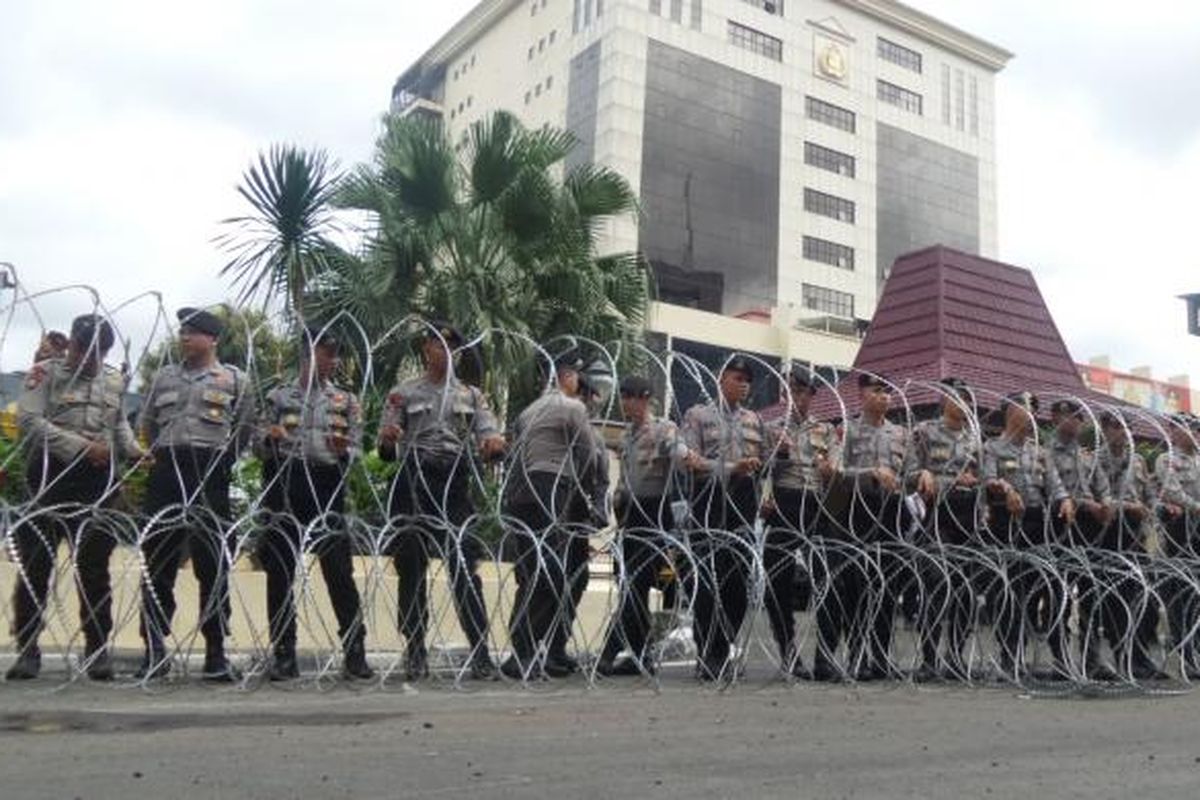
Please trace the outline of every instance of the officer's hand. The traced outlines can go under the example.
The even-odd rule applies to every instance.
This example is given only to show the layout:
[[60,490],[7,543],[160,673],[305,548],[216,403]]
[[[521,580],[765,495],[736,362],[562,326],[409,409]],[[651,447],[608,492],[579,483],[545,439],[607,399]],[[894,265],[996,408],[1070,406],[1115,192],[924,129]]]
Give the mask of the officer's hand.
[[895,492],[899,487],[898,479],[896,473],[891,469],[887,467],[877,467],[873,472],[875,478],[882,488],[888,492]]
[[973,472],[968,471],[960,474],[956,480],[956,485],[963,488],[973,488],[979,485],[979,477]]
[[267,433],[267,437],[272,440],[278,441],[287,437],[287,431],[285,427],[278,424],[274,424],[269,427]]
[[1115,515],[1115,509],[1112,505],[1105,503],[1097,503],[1097,518],[1100,523],[1105,526],[1111,523]]
[[826,453],[822,452],[817,452],[814,459],[818,472],[823,481],[829,481],[833,476],[835,472],[834,466]]
[[1014,516],[1019,516],[1023,514],[1024,510],[1024,505],[1023,500],[1019,492],[1012,488],[1009,488],[1006,493],[1006,507],[1009,513]]
[[1069,499],[1063,501],[1060,507],[1059,517],[1069,524],[1074,522],[1076,515],[1076,507],[1074,501],[1068,498]]
[[733,470],[733,475],[740,476],[751,475],[759,470],[762,464],[761,460],[756,457],[748,457],[740,459],[736,462]]
[[483,460],[488,461],[501,457],[504,453],[507,446],[507,442],[502,435],[494,434],[483,439],[480,446],[480,453]]
[[1138,502],[1124,503],[1124,513],[1135,523],[1139,523],[1145,519],[1148,511],[1144,504]]
[[689,450],[683,461],[684,466],[689,470],[694,472],[703,470],[705,466],[703,459],[694,451]]
[[1178,518],[1182,513],[1182,508],[1173,504],[1165,504],[1164,507],[1168,515],[1172,518]]
[[84,456],[93,466],[102,467],[108,464],[110,457],[110,450],[107,444],[102,441],[92,441],[85,447]]
[[378,441],[381,446],[394,447],[398,442],[402,434],[402,429],[397,425],[391,423],[380,428],[378,436]]
[[774,498],[765,498],[760,505],[760,516],[766,518],[774,514],[777,509],[777,505]]
[[921,470],[918,475],[917,486],[917,492],[923,496],[927,501],[936,495],[937,486],[936,481],[932,473],[928,470]]

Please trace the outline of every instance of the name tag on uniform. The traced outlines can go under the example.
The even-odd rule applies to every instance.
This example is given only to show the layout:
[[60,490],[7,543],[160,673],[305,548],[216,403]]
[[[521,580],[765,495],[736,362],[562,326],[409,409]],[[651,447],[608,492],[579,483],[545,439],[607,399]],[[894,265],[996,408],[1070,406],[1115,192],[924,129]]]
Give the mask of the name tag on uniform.
[[288,414],[284,414],[281,419],[281,424],[285,427],[292,428],[299,426],[301,422],[301,418],[299,414],[290,413]]
[[336,430],[343,430],[348,429],[349,425],[345,416],[339,415],[330,415],[329,422],[330,427]]
[[219,406],[223,408],[229,404],[231,399],[227,393],[216,390],[206,390],[201,395],[202,399],[206,404]]
[[952,451],[950,447],[944,445],[940,446],[937,446],[930,449],[930,455],[931,459],[939,461],[949,461],[952,455]]
[[411,404],[406,407],[409,414],[416,415],[426,413],[433,409],[432,403],[423,403]]
[[1018,467],[1018,461],[1014,459],[1002,459],[999,463],[999,469],[1006,473],[1011,473],[1017,471]]
[[155,400],[155,406],[159,408],[170,405],[174,405],[178,400],[180,394],[176,391],[175,391],[161,393]]

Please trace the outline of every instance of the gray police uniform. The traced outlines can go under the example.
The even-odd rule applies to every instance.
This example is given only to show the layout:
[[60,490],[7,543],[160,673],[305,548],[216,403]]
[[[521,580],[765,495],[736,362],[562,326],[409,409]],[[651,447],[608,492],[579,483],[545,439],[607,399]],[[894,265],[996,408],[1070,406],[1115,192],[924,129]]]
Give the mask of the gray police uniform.
[[[35,509],[52,510],[18,526],[13,535],[14,559],[22,575],[15,588],[13,629],[19,650],[34,655],[37,651],[37,641],[57,547],[65,537],[74,550],[79,577],[81,621],[89,654],[105,644],[112,628],[109,559],[116,543],[113,531],[87,523],[96,521],[84,511],[87,507],[112,505],[119,487],[119,461],[135,459],[142,454],[122,409],[123,376],[107,367],[93,377],[70,367],[64,359],[51,359],[32,366],[17,405],[18,424],[27,461],[26,479]],[[109,460],[97,466],[84,457],[86,447],[96,441],[108,446]]]
[[472,657],[482,662],[487,656],[487,617],[477,565],[485,550],[469,530],[460,534],[461,525],[474,513],[471,482],[477,446],[487,437],[499,433],[499,425],[483,393],[450,375],[444,383],[436,383],[423,375],[400,382],[387,396],[380,427],[397,426],[403,432],[396,448],[380,446],[379,453],[386,460],[399,459],[402,463],[391,488],[389,503],[391,517],[401,523],[394,558],[399,580],[398,624],[407,639],[410,669],[414,674],[423,671],[428,623],[427,571],[431,556],[445,559],[460,624],[472,649]]
[[[1175,446],[1171,451],[1160,454],[1155,463],[1155,473],[1160,489],[1161,502],[1159,512],[1166,535],[1163,543],[1165,556],[1191,558],[1197,548],[1197,529],[1200,519],[1200,452],[1187,453]],[[1172,640],[1177,646],[1195,625],[1197,598],[1192,585],[1182,578],[1170,577],[1164,583],[1161,590],[1166,608],[1168,624]],[[1200,648],[1194,634],[1183,651],[1184,665],[1194,671],[1200,660]],[[1174,506],[1182,512],[1177,516],[1171,516],[1167,506]]]
[[[277,655],[295,656],[296,628],[293,586],[303,533],[313,521],[325,515],[322,526],[306,534],[314,540],[308,544],[317,554],[339,628],[339,636],[348,651],[360,646],[364,633],[360,618],[360,597],[353,579],[350,541],[342,529],[349,464],[359,456],[363,422],[361,407],[356,395],[331,383],[319,384],[313,379],[311,383],[297,380],[274,388],[266,396],[255,446],[263,462],[264,506],[272,514],[259,552],[267,577],[267,605],[271,639]],[[285,435],[275,439],[268,434],[276,425]],[[344,443],[335,448],[335,440]]]
[[178,569],[185,552],[189,553],[200,588],[201,629],[210,648],[222,646],[229,609],[227,585],[227,525],[231,516],[229,490],[232,467],[241,449],[249,443],[255,429],[255,407],[245,375],[235,366],[218,363],[192,370],[181,363],[161,367],[145,397],[140,425],[152,447],[154,462],[147,485],[146,512],[152,516],[165,511],[163,519],[145,534],[142,545],[150,575],[150,587],[145,591],[143,633],[151,647],[161,649],[161,637],[168,633],[175,609],[174,586]]
[[[1065,441],[1054,435],[1047,446],[1064,489],[1077,505],[1086,501],[1108,504],[1112,501],[1110,488],[1106,473],[1098,465],[1095,455],[1075,441]],[[1074,543],[1086,547],[1097,545],[1102,527],[1099,520],[1087,513],[1081,513],[1077,517],[1071,533],[1078,531],[1080,540]]]
[[910,488],[914,488],[916,474],[923,469],[929,471],[934,478],[937,493],[926,519],[926,528],[932,540],[949,544],[961,545],[970,541],[976,530],[978,487],[960,486],[960,479],[967,475],[980,476],[979,442],[968,424],[957,430],[947,425],[943,417],[918,423],[913,432],[914,460],[910,477]]

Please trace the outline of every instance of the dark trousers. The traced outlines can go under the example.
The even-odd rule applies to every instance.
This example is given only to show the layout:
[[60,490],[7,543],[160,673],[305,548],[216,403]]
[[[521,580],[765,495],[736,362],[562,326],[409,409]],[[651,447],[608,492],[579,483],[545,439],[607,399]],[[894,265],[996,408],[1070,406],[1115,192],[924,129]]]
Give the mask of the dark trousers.
[[[998,599],[996,637],[1001,649],[1001,662],[1005,669],[1020,663],[1025,626],[1046,628],[1047,640],[1052,656],[1060,668],[1065,668],[1068,663],[1066,640],[1068,601],[1064,586],[1057,572],[1049,572],[1037,561],[1051,558],[1054,541],[1053,526],[1047,527],[1047,510],[1043,507],[1027,507],[1019,520],[1011,516],[1005,507],[992,508],[993,533],[1017,551],[1006,566],[1007,594]],[[1030,554],[1030,558],[1021,557],[1022,552]]]
[[164,510],[162,518],[152,524],[143,537],[142,550],[149,576],[143,583],[143,607],[142,634],[148,643],[158,647],[169,632],[176,607],[174,591],[178,571],[185,555],[190,554],[194,573],[199,583],[200,628],[209,646],[222,647],[230,613],[228,578],[230,555],[228,527],[230,518],[229,487],[232,457],[213,449],[176,447],[157,450],[147,484],[146,511],[150,517]]
[[1098,564],[1101,585],[1080,582],[1080,609],[1084,647],[1089,654],[1100,646],[1099,628],[1103,628],[1104,638],[1108,641],[1119,669],[1153,664],[1152,654],[1157,634],[1158,612],[1157,602],[1139,576],[1133,574],[1123,561],[1117,561],[1120,553],[1135,555],[1141,552],[1139,526],[1123,516],[1111,522],[1101,533],[1097,547],[1101,554],[1112,553],[1111,562]]
[[[1194,586],[1195,575],[1181,575],[1171,568],[1161,582],[1161,590],[1171,642],[1179,650],[1185,665],[1200,666],[1200,648],[1197,644],[1200,633],[1192,633],[1200,613],[1200,599]],[[1173,518],[1164,514],[1162,518],[1164,527],[1164,555],[1171,559],[1191,559],[1195,557],[1193,542],[1195,521],[1186,514]]]
[[776,487],[774,495],[776,509],[771,517],[762,555],[766,594],[764,602],[773,635],[782,658],[788,666],[797,656],[795,652],[795,613],[797,609],[797,552],[804,543],[815,537],[821,537],[824,526],[821,497],[813,491]]
[[65,465],[55,460],[42,461],[39,456],[30,461],[27,481],[33,500],[28,516],[14,531],[10,546],[19,574],[14,593],[13,633],[20,651],[35,651],[43,622],[43,615],[58,546],[65,538],[74,553],[75,575],[80,601],[80,615],[87,651],[91,652],[105,644],[112,628],[109,561],[116,544],[113,531],[107,530],[96,517],[97,505],[107,505],[111,488],[109,470],[81,462]]
[[921,598],[919,606],[918,629],[923,663],[931,667],[936,666],[943,630],[947,633],[947,660],[957,671],[964,669],[966,644],[971,633],[976,605],[976,566],[957,556],[970,543],[975,532],[976,492],[953,490],[941,497],[928,516],[922,541],[923,557],[919,566]]
[[734,478],[725,487],[714,481],[702,486],[693,499],[693,514],[703,527],[692,534],[691,543],[695,564],[688,577],[694,582],[690,588],[693,598],[693,635],[700,660],[711,670],[721,670],[747,613],[749,579],[752,566],[748,529],[757,515],[757,495],[754,480],[747,478]]
[[617,562],[614,567],[618,588],[618,599],[613,621],[606,637],[601,656],[604,660],[611,660],[624,648],[628,649],[639,662],[644,662],[651,624],[650,589],[655,585],[660,568],[666,564],[663,518],[669,511],[663,497],[636,498],[623,512],[617,542]]
[[361,642],[365,633],[360,617],[360,596],[354,581],[350,542],[343,526],[345,470],[335,465],[315,465],[293,460],[281,465],[274,462],[265,462],[263,478],[266,489],[263,506],[270,513],[258,553],[267,576],[267,603],[271,641],[277,653],[294,654],[296,643],[296,616],[294,590],[296,568],[301,556],[302,538],[310,524],[326,515],[319,528],[309,532],[323,575],[338,624],[338,635],[346,647]]
[[515,551],[514,573],[517,584],[510,623],[512,650],[523,667],[531,663],[540,646],[552,657],[562,656],[574,622],[576,609],[588,581],[588,532],[578,525],[588,519],[571,480],[551,473],[534,473],[520,479],[529,481],[531,496],[512,503],[508,512],[525,526],[514,534],[513,544]]
[[900,590],[899,580],[903,565],[894,548],[898,538],[896,532],[907,527],[907,516],[899,495],[863,489],[856,493],[849,506],[848,526],[861,550],[854,563],[843,570],[843,607],[853,612],[848,638],[851,664],[860,663],[875,669],[887,669]]
[[412,457],[406,459],[394,481],[390,501],[390,513],[398,531],[393,557],[399,580],[398,605],[398,624],[412,652],[423,651],[426,646],[429,618],[428,595],[428,566],[433,557],[441,558],[445,564],[458,619],[475,657],[487,655],[487,616],[481,579],[476,572],[483,548],[471,534],[459,530],[473,512],[470,496],[469,463],[461,459],[449,464],[426,464]]

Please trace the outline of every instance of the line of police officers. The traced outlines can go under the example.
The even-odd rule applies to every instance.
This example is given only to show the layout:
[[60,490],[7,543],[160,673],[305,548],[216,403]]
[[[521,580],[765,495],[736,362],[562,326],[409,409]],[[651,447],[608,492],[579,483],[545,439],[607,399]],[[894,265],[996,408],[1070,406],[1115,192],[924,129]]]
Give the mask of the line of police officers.
[[[680,426],[651,413],[652,384],[630,375],[619,386],[627,428],[621,449],[621,482],[613,494],[618,527],[613,557],[621,591],[594,670],[601,675],[651,673],[649,595],[665,566],[676,572],[693,609],[698,678],[716,681],[734,676],[745,616],[759,590],[784,670],[795,677],[827,681],[895,678],[892,635],[899,606],[915,604],[921,662],[915,680],[968,676],[968,643],[985,597],[994,616],[1001,672],[1020,678],[1027,630],[1045,634],[1055,666],[1049,677],[1072,676],[1068,629],[1072,587],[1079,598],[1084,673],[1095,680],[1117,677],[1099,656],[1102,633],[1121,667],[1139,680],[1166,677],[1151,656],[1159,604],[1139,566],[1143,524],[1155,514],[1164,521],[1166,555],[1191,555],[1200,505],[1200,462],[1191,419],[1171,425],[1172,448],[1159,458],[1152,477],[1121,418],[1104,413],[1095,453],[1080,445],[1084,409],[1068,399],[1053,404],[1054,433],[1044,442],[1036,434],[1037,397],[1025,392],[1004,399],[1002,433],[982,443],[972,393],[959,381],[944,384],[940,417],[907,427],[888,420],[894,387],[880,375],[860,374],[861,412],[835,428],[809,412],[818,378],[802,367],[789,373],[789,409],[767,423],[745,404],[756,371],[748,359],[734,356],[719,373],[717,396],[688,410]],[[242,450],[251,447],[264,462],[260,554],[266,572],[272,681],[297,677],[295,584],[305,551],[317,554],[334,609],[347,677],[368,678],[361,603],[353,577],[350,534],[344,515],[349,465],[360,455],[364,418],[358,397],[333,383],[340,343],[330,331],[305,330],[298,376],[268,392],[259,413],[245,373],[216,359],[222,321],[204,309],[180,309],[180,362],[161,367],[146,395],[139,424],[151,449],[144,453],[121,409],[125,378],[103,364],[115,338],[109,323],[91,314],[74,320],[65,350],[33,365],[18,405],[33,503],[7,542],[21,576],[14,597],[14,632],[20,654],[7,679],[34,678],[40,670],[38,639],[55,555],[62,540],[70,545],[79,590],[85,671],[94,680],[112,679],[110,558],[122,531],[106,517],[129,464],[150,462],[141,538],[143,662],[138,677],[155,679],[169,673],[175,577],[188,556],[198,579],[205,679],[231,682],[238,677],[225,652],[234,539],[229,498],[231,471]],[[422,335],[423,373],[388,392],[375,444],[381,458],[399,463],[389,494],[385,544],[399,576],[398,625],[406,639],[405,675],[416,679],[427,673],[428,566],[434,556],[445,563],[455,609],[469,645],[468,675],[488,679],[497,671],[488,651],[488,618],[479,574],[480,470],[506,454],[508,444],[483,394],[454,376],[452,353],[464,340],[450,324],[434,323]],[[516,418],[502,507],[517,582],[509,626],[512,654],[499,668],[510,677],[559,677],[580,669],[566,649],[588,577],[589,534],[609,521],[607,450],[590,419],[595,392],[574,349],[557,357],[546,371],[546,391]],[[1195,639],[1195,591],[1179,576],[1161,591],[1173,640]],[[797,563],[813,591],[818,634],[811,672],[796,647]],[[1108,567],[1062,557],[1072,547],[1111,552]],[[1197,647],[1190,643],[1182,659],[1187,677],[1200,677]],[[982,556],[998,547],[1010,555],[997,567]]]

